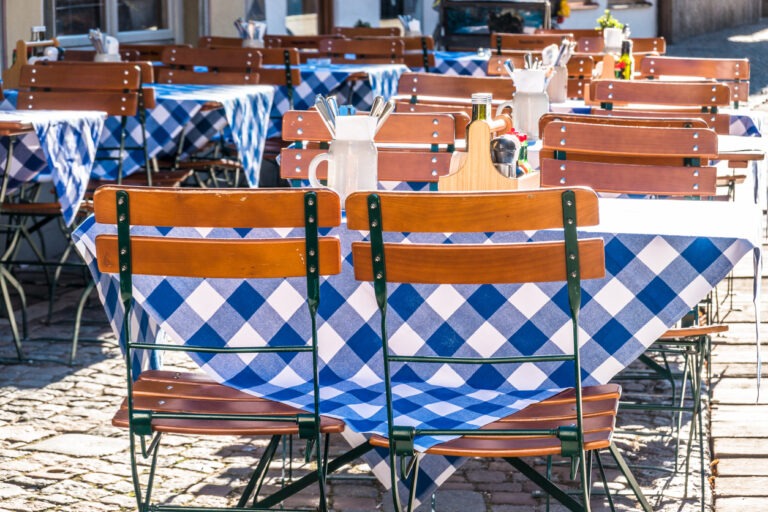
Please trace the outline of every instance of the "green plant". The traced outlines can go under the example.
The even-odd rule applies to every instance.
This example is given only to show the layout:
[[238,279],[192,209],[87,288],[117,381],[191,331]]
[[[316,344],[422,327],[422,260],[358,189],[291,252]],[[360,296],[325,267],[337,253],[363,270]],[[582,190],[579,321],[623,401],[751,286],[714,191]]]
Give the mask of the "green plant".
[[595,29],[615,28],[622,29],[624,28],[624,24],[620,22],[616,18],[612,16],[609,9],[606,9],[603,15],[599,17],[596,21],[598,25]]

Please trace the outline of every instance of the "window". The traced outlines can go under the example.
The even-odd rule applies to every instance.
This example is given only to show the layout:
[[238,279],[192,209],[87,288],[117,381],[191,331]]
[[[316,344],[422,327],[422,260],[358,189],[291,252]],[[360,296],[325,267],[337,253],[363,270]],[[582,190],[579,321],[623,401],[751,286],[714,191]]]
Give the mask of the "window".
[[290,34],[297,35],[318,35],[318,0],[287,0],[286,21],[286,26]]
[[165,0],[46,0],[45,5],[46,24],[54,28],[54,35],[67,45],[88,44],[86,36],[90,29],[99,28],[104,32],[115,35],[122,41],[128,42],[162,40],[175,40],[174,23],[175,9],[171,6],[178,3]]

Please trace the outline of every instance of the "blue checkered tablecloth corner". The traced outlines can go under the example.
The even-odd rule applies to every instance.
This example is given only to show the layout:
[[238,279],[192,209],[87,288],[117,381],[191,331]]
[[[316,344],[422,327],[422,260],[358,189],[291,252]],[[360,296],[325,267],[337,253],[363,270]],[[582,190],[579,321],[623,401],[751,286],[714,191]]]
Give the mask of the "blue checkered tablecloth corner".
[[[398,80],[401,74],[409,70],[405,65],[369,64],[354,65],[348,64],[333,64],[326,66],[317,66],[302,64],[300,67],[301,83],[294,87],[294,109],[305,110],[313,106],[318,95],[328,96],[336,94],[339,105],[350,105],[359,110],[369,110],[374,97],[380,95],[387,99],[396,93]],[[276,90],[270,118],[268,137],[280,137],[282,115],[290,109],[290,105],[286,87],[280,85]],[[349,80],[351,75],[362,74],[367,76],[366,80]]]
[[[257,186],[269,114],[274,96],[274,86],[221,86],[165,84],[151,84],[155,91],[156,107],[147,111],[146,125],[147,139],[147,151],[150,158],[176,155],[180,134],[184,134],[182,157],[203,146],[227,127],[236,145],[250,185]],[[120,122],[119,117],[109,117],[106,121],[99,148],[119,148]],[[146,164],[142,148],[125,151],[123,158],[123,174],[128,175],[140,170]],[[116,180],[119,161],[106,159],[97,161],[92,170],[92,178]],[[132,116],[127,119],[126,147],[141,147],[143,139],[139,119]],[[107,151],[100,149],[96,157],[117,156],[117,151]],[[203,109],[204,105],[215,101],[223,106],[219,109]],[[15,102],[15,91],[7,91],[7,97],[11,102]]]
[[[487,71],[488,57],[482,56],[475,52],[461,52],[435,51],[435,68],[429,71],[441,74],[454,75],[477,76],[487,76]],[[414,71],[422,71],[425,69],[421,68]]]
[[[711,290],[743,256],[760,246],[739,222],[754,222],[732,203],[600,199],[601,218],[609,220],[582,234],[604,238],[606,250],[606,277],[585,282],[581,311],[582,361],[585,385],[605,383],[640,355],[659,336]],[[389,328],[392,350],[419,354],[502,355],[562,353],[571,347],[567,293],[559,283],[541,283],[524,285],[474,286],[390,285]],[[300,279],[257,281],[187,279],[135,276],[136,304],[133,321],[138,339],[150,341],[161,331],[177,342],[195,344],[205,341],[223,346],[257,339],[261,343],[309,342],[311,332],[308,314],[302,300],[305,283]],[[371,283],[354,281],[349,254],[352,241],[363,239],[367,234],[339,228],[329,233],[340,237],[344,259],[341,274],[322,279],[318,325],[322,413],[343,418],[354,440],[357,433],[386,432],[377,306]],[[399,423],[434,428],[478,428],[572,384],[573,369],[558,362],[502,370],[467,366],[412,367],[396,370],[395,405]],[[199,354],[190,356],[210,375],[229,386],[301,407],[311,407],[311,361],[305,354],[248,356]],[[93,240],[98,233],[114,231],[89,219],[74,233],[78,249],[89,264],[115,333],[121,334],[117,276],[100,274],[94,264]],[[555,230],[523,234],[392,234],[393,239],[458,243],[466,240],[499,243],[514,240],[551,240],[562,235]],[[174,237],[293,236],[299,232],[262,230],[255,231],[136,228],[141,232]],[[463,461],[432,456],[423,460],[420,490],[424,498]],[[377,476],[385,478],[386,453],[377,451],[368,459]],[[422,450],[441,439],[419,438],[417,444]],[[718,220],[702,224],[702,217]]]
[[[8,183],[8,192],[12,193],[25,183],[33,182],[52,181],[65,223],[70,226],[75,218],[85,193],[94,161],[97,143],[102,132],[105,117],[103,113],[86,111],[30,111],[0,110],[0,120],[30,122],[34,129],[34,133],[27,133],[19,137],[13,151]],[[0,161],[7,162],[9,138],[5,138],[0,145]]]

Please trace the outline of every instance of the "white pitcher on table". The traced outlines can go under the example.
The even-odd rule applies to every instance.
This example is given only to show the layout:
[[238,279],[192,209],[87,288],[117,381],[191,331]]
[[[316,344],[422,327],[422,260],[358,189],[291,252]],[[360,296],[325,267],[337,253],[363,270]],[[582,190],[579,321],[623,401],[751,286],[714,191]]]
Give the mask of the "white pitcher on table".
[[378,181],[377,165],[378,161],[377,150],[373,140],[376,130],[377,118],[365,115],[349,115],[336,117],[335,138],[330,144],[329,152],[316,155],[309,164],[308,175],[311,186],[316,187],[323,187],[317,177],[317,168],[322,161],[328,162],[327,186],[337,192],[343,202],[346,197],[353,192],[363,190],[376,190]]

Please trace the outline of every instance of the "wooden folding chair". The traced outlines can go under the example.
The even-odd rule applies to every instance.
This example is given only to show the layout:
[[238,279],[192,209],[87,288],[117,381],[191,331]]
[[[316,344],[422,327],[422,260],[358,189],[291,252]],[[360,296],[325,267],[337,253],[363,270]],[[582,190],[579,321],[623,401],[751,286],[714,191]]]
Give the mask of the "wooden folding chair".
[[[622,389],[616,385],[582,387],[579,351],[579,318],[581,279],[601,278],[605,274],[604,249],[602,239],[579,239],[576,228],[598,224],[598,205],[595,193],[586,189],[553,189],[516,192],[440,193],[357,192],[347,197],[346,208],[349,229],[370,231],[370,241],[353,242],[352,253],[356,280],[373,282],[381,322],[380,337],[382,345],[387,414],[387,436],[373,436],[370,444],[388,450],[394,511],[412,510],[421,455],[414,450],[414,439],[419,436],[461,436],[426,449],[425,453],[454,457],[498,457],[504,459],[570,510],[590,511],[590,479],[587,460],[594,455],[602,469],[598,451],[608,448],[646,512],[652,510],[612,441],[616,410]],[[516,332],[501,333],[510,346],[497,349],[492,356],[477,355],[476,350],[460,351],[455,343],[465,343],[470,333],[463,334],[464,341],[451,338],[452,349],[414,352],[404,353],[389,343],[387,309],[390,285],[394,283],[444,285],[477,285],[531,283],[548,281],[567,283],[573,344],[558,355],[529,356],[516,342]],[[535,366],[546,361],[573,365],[574,387],[478,429],[436,428],[412,423],[398,423],[399,418],[411,412],[398,409],[399,375],[418,375],[426,365],[473,365],[496,368],[506,376],[518,363]],[[578,467],[580,500],[571,496],[521,459],[556,456],[571,457],[573,479]],[[488,244],[488,233],[551,228],[564,230],[564,241]],[[454,244],[386,240],[385,233],[483,233],[482,242]],[[406,505],[401,504],[399,482],[411,488]],[[479,392],[495,390],[477,379],[472,387]],[[418,378],[412,377],[406,388],[418,391]],[[410,407],[418,407],[417,400],[409,400]]]
[[[456,142],[457,124],[462,125],[468,120],[463,115],[459,122],[453,115],[445,113],[422,114],[392,113],[375,137],[378,151],[378,181],[437,184],[439,176],[448,174],[452,152]],[[317,155],[328,151],[319,146],[325,145],[332,140],[317,111],[286,111],[283,123],[283,140],[293,143],[294,147],[284,148],[281,153],[280,167],[281,177],[299,183],[307,179],[309,163]],[[325,179],[327,175],[327,166],[324,162],[318,168],[318,179]]]
[[707,82],[670,82],[654,80],[593,80],[590,85],[590,94],[589,101],[593,103],[599,103],[602,109],[611,110],[621,108],[672,111],[696,111],[714,113],[730,104],[730,90],[727,86],[713,81]]
[[398,39],[366,39],[362,40],[342,39],[325,39],[320,43],[318,56],[330,58],[333,63],[346,64],[354,63],[377,64],[404,64],[404,54],[405,50],[404,43]]
[[335,35],[347,38],[365,37],[372,36],[401,36],[401,32],[399,27],[347,27],[337,26],[332,29],[332,34]]
[[493,32],[490,36],[490,48],[494,48],[497,54],[501,54],[504,50],[525,51],[539,51],[552,44],[559,46],[565,38],[573,41],[574,37],[572,33],[562,34],[522,34],[500,33]]
[[[541,169],[541,187],[586,186],[600,192],[678,197],[711,198],[717,194],[717,168],[708,165],[708,160],[717,156],[717,135],[698,119],[633,119],[604,117],[583,122],[589,115],[577,120],[569,118],[544,121]],[[622,404],[625,409],[668,411],[677,414],[677,436],[678,450],[682,413],[687,412],[693,414],[685,460],[685,470],[688,474],[693,437],[697,430],[701,464],[702,486],[705,482],[702,421],[701,412],[702,373],[704,364],[709,359],[711,336],[727,330],[727,325],[703,325],[684,328],[673,328],[664,333],[649,351],[662,354],[664,365],[659,364],[646,353],[639,359],[652,371],[641,374],[628,374],[625,378],[633,380],[641,378],[665,379],[670,383],[672,394],[664,403],[655,403],[649,397]],[[666,359],[673,354],[684,358],[683,375],[675,376]],[[687,383],[691,386],[690,405],[685,405]]]
[[[123,332],[127,378],[127,396],[112,420],[113,425],[129,430],[133,484],[138,510],[180,510],[184,507],[151,504],[156,463],[163,434],[270,436],[270,441],[238,504],[241,510],[253,498],[254,510],[266,510],[258,506],[258,496],[270,462],[282,436],[296,434],[313,444],[317,460],[316,477],[319,481],[320,511],[327,511],[324,486],[326,465],[320,440],[322,434],[340,433],[345,427],[342,421],[321,416],[317,365],[317,333],[314,320],[320,299],[320,277],[341,272],[341,257],[339,239],[318,235],[318,229],[340,225],[341,211],[338,195],[328,190],[234,190],[158,189],[143,187],[101,187],[94,197],[96,222],[115,225],[118,235],[99,235],[96,239],[96,253],[99,271],[120,276],[121,303],[125,310]],[[222,347],[219,340],[191,345],[136,343],[129,319],[134,300],[133,288],[140,275],[197,279],[268,279],[289,277],[304,278],[307,282],[307,297],[296,299],[297,312],[304,303],[307,308],[306,320],[312,331],[311,342],[289,340]],[[134,368],[134,354],[137,349],[183,351],[195,353],[246,354],[250,357],[279,352],[305,354],[313,369],[311,386],[314,406],[306,411],[241,392],[199,374]],[[178,238],[135,234],[133,229],[141,226],[232,228],[301,228],[307,232],[303,237],[245,238]],[[143,493],[138,471],[137,440],[141,442],[142,456],[150,459],[150,470]],[[214,510],[191,506],[190,510]]]
[[692,79],[711,79],[728,85],[731,91],[731,100],[737,108],[741,102],[748,102],[749,96],[750,64],[748,59],[706,58],[691,58],[659,56],[646,56],[641,61],[639,67],[640,75],[645,78],[667,80]]

